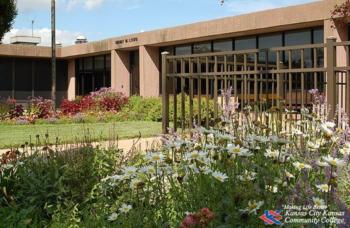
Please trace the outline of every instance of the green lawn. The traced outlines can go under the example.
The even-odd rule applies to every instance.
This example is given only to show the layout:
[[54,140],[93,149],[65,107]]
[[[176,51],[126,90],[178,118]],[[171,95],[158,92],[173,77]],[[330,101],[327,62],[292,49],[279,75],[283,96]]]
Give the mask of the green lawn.
[[117,136],[121,139],[138,137],[140,132],[142,137],[149,137],[158,135],[161,133],[162,123],[158,122],[151,122],[141,121],[133,122],[102,123],[69,124],[49,124],[27,125],[10,125],[0,124],[0,148],[7,148],[19,146],[27,142],[31,142],[37,145],[37,136],[38,134],[41,146],[45,140],[45,135],[48,134],[50,143],[54,143],[57,136],[61,144],[62,143],[66,143],[81,142],[88,137],[93,141],[107,140],[116,138]]

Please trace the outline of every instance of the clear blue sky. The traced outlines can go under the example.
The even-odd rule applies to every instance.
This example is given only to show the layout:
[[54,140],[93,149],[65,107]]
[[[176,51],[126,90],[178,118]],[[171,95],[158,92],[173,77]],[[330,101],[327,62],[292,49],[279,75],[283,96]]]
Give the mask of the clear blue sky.
[[[226,0],[225,4],[221,6],[219,0],[57,0],[57,18],[58,40],[66,45],[71,44],[76,36],[80,34],[85,35],[89,41],[103,39],[115,36],[161,28],[168,27],[240,14],[272,8],[305,3],[314,1],[312,0]],[[31,20],[35,19],[35,34],[42,36],[43,44],[47,45],[50,39],[50,0],[18,0],[18,5],[19,13],[14,25],[12,32],[6,35],[4,41],[6,42],[10,36],[17,34],[26,34],[30,33],[31,27]]]

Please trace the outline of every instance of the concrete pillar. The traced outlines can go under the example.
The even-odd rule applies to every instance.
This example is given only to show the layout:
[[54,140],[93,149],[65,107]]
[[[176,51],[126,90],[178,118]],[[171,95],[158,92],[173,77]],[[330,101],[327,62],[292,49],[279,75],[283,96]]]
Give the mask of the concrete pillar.
[[139,46],[140,70],[140,95],[144,97],[158,97],[160,93],[160,69],[159,48],[155,47]]
[[[325,40],[325,43],[327,38],[332,36],[336,38],[336,42],[347,41],[348,39],[348,27],[347,25],[335,24],[334,28],[333,26],[332,28],[333,23],[329,20],[325,20],[324,23],[324,42]],[[346,62],[346,54],[345,47],[343,46],[337,48],[337,55],[336,57],[338,66],[345,66]]]
[[67,92],[68,100],[74,100],[76,96],[76,84],[75,67],[75,59],[72,59],[68,60],[68,87]]
[[114,91],[121,92],[126,96],[130,96],[130,74],[129,67],[130,63],[129,56],[129,52],[127,51],[112,50],[111,53],[111,86]]
[[[335,37],[336,42],[347,41],[348,39],[348,25],[341,24],[337,24],[333,25],[333,22],[329,20],[324,20],[324,38],[326,43],[327,38],[331,37]],[[350,87],[348,86],[344,87],[338,91],[341,91],[337,94],[339,95],[333,94],[335,101],[333,101],[336,105],[340,105],[340,107],[349,109],[350,103]],[[347,66],[347,58],[345,45],[336,47],[335,65],[339,67],[342,66]],[[339,72],[334,75],[335,79],[334,83],[341,83],[346,84],[347,76],[346,72]],[[325,53],[325,63],[327,63],[327,53]],[[337,93],[335,89],[333,93]],[[327,98],[333,95],[329,96],[327,93]],[[334,109],[336,107],[330,107]],[[328,102],[331,103],[333,102]]]

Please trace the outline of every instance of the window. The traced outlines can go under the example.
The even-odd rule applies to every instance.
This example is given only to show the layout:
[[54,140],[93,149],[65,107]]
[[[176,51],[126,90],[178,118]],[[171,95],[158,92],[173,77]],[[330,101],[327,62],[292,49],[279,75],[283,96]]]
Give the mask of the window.
[[[282,34],[274,34],[272,35],[267,35],[259,36],[258,40],[259,48],[260,49],[276,47],[280,47],[284,45],[283,44]],[[271,64],[276,64],[276,52],[273,52],[269,51],[267,56],[266,57],[266,52],[263,51],[259,53],[259,62],[261,62],[265,63],[267,61],[266,60]]]
[[213,44],[213,51],[215,52],[232,51],[233,49],[233,41],[231,40],[222,40],[220,41],[214,41]]
[[212,48],[211,47],[211,42],[207,42],[207,43],[194,44],[193,47],[193,54],[207,53],[211,52]]
[[323,28],[316,28],[318,29],[314,29],[313,32],[313,43],[315,44],[320,43],[324,43],[324,32]]
[[76,87],[76,93],[79,95],[84,95],[94,91],[98,90],[103,87],[111,87],[111,77],[110,79],[111,71],[111,55],[101,55],[99,56],[76,59],[76,78],[77,82]]
[[1,80],[0,87],[0,98],[2,97],[6,97],[10,95],[12,90],[12,59],[8,58],[0,58],[0,70],[1,74],[0,79]]
[[188,46],[179,46],[175,48],[175,55],[187,55],[192,53],[192,50],[191,45],[186,45]]
[[[311,38],[312,38],[311,34],[311,30],[304,30],[300,31],[294,31],[285,33],[285,46],[303,45],[307,44],[311,44],[312,42]],[[292,57],[291,55],[292,61],[292,67],[295,68],[300,68],[301,66],[301,54],[300,50],[296,51],[291,51]],[[312,53],[310,49],[305,49],[304,54],[304,67],[312,67],[312,58],[311,53]],[[286,53],[285,57],[286,62],[288,62],[288,56]]]
[[240,50],[255,49],[256,47],[256,37],[252,37],[248,38],[239,38],[235,40],[235,50]]

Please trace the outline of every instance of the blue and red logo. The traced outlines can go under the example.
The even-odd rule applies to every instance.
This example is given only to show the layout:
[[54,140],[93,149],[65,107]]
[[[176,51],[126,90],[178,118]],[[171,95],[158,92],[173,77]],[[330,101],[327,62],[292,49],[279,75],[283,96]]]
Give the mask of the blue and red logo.
[[281,219],[282,221],[282,216],[281,214],[282,210],[265,210],[264,214],[260,216],[260,219],[264,221],[266,225],[280,225],[282,224]]

